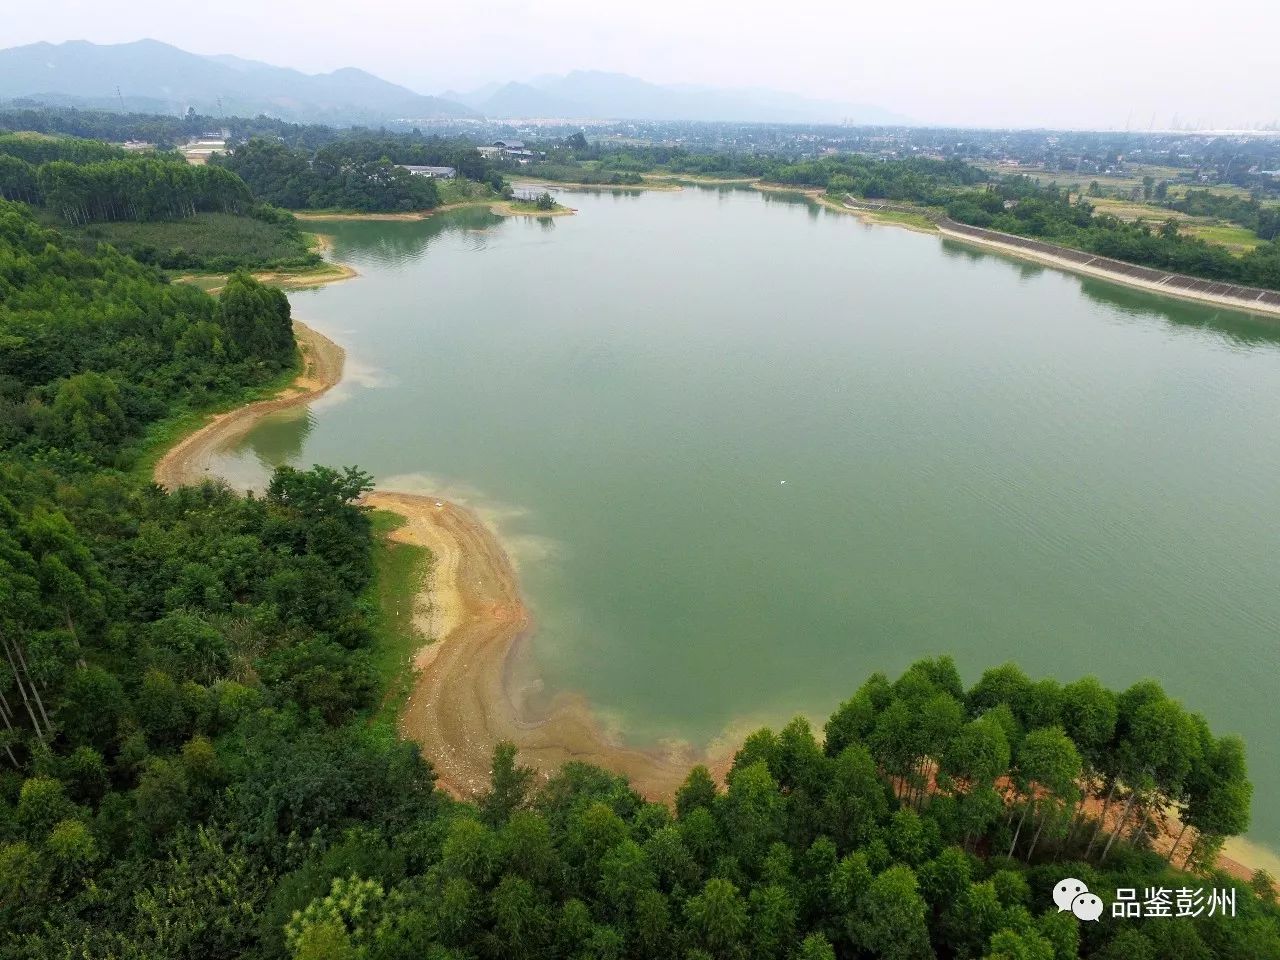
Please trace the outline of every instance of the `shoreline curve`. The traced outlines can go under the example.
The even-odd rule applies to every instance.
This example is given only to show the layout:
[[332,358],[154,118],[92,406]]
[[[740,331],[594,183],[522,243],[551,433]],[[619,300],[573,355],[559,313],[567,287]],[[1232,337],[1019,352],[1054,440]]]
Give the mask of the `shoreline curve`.
[[[425,494],[376,489],[364,499],[366,505],[401,515],[406,523],[391,533],[391,539],[428,548],[432,557],[424,586],[414,598],[414,622],[429,640],[414,656],[414,686],[397,724],[400,734],[416,742],[435,770],[438,786],[458,799],[472,799],[488,785],[493,747],[502,739],[516,743],[520,762],[549,778],[567,761],[587,762],[626,777],[635,791],[649,801],[670,801],[694,764],[705,763],[718,783],[728,771],[739,738],[727,733],[702,752],[683,744],[646,748],[626,746],[608,733],[583,695],[558,693],[545,715],[535,715],[510,695],[511,668],[521,644],[531,635],[532,619],[521,595],[514,566],[496,535],[470,508]],[[343,347],[296,319],[293,324],[303,359],[302,373],[278,395],[216,415],[168,450],[153,467],[154,482],[171,489],[210,479],[212,455],[246,433],[269,413],[310,402],[340,383],[346,358]],[[1232,837],[1219,855],[1217,867],[1244,881],[1260,866],[1278,867],[1280,859],[1274,852],[1243,837]]]
[[163,454],[153,467],[153,482],[170,489],[198,484],[205,479],[217,479],[210,474],[213,454],[244,435],[269,413],[307,403],[321,396],[340,382],[345,362],[345,352],[342,347],[300,321],[295,320],[292,327],[302,355],[303,369],[292,382],[273,397],[253,402],[213,416],[193,432],[186,435]]
[[[377,489],[365,497],[364,505],[397,513],[406,522],[390,534],[391,539],[428,548],[432,557],[424,586],[415,598],[414,622],[429,640],[415,655],[413,688],[397,724],[402,735],[416,742],[434,767],[440,787],[459,799],[473,797],[488,786],[493,748],[501,739],[515,742],[521,762],[548,777],[570,760],[588,762],[627,777],[636,791],[651,801],[671,798],[696,762],[708,763],[719,776],[726,771],[732,754],[699,756],[685,746],[649,749],[624,746],[608,734],[583,696],[558,694],[545,715],[532,714],[509,690],[513,660],[531,631],[531,618],[522,598],[513,564],[495,534],[474,512],[459,504],[424,494]],[[216,478],[210,471],[214,454],[252,429],[266,414],[311,402],[341,382],[345,359],[344,348],[297,320],[293,324],[303,357],[303,370],[293,383],[275,396],[215,415],[168,450],[152,469],[155,482],[170,489]]]
[[521,596],[515,569],[497,537],[472,511],[453,502],[419,494],[376,490],[365,499],[368,505],[396,513],[407,521],[389,535],[394,540],[427,548],[433,557],[425,589],[415,599],[414,621],[435,640],[421,648],[415,658],[416,680],[398,724],[402,735],[417,742],[432,763],[440,786],[459,798],[473,797],[488,787],[493,745],[506,739],[517,745],[520,762],[549,777],[569,760],[587,762],[627,777],[634,789],[649,800],[670,799],[695,763],[724,766],[729,757],[698,756],[684,746],[650,749],[625,746],[607,734],[585,697],[568,693],[557,694],[545,715],[532,712],[513,692],[511,682],[515,656],[531,635],[532,620]]

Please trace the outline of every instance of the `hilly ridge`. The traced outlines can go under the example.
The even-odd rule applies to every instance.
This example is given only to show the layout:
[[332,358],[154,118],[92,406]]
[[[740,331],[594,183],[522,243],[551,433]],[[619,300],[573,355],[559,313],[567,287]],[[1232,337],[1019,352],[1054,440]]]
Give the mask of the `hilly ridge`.
[[78,40],[60,44],[40,43],[0,50],[0,99],[30,98],[49,103],[150,112],[179,113],[190,107],[203,114],[252,116],[262,113],[298,122],[375,123],[398,119],[419,120],[475,116],[467,107],[436,97],[423,95],[350,66],[325,74],[311,74],[228,55],[201,56],[152,39],[120,44],[100,45]]
[[127,43],[98,45],[87,41],[37,43],[0,50],[0,101],[28,99],[46,104],[174,115],[193,107],[197,113],[215,116],[252,116],[263,114],[291,121],[342,125],[487,117],[493,119],[549,118],[613,120],[905,124],[910,120],[873,105],[812,98],[769,89],[728,89],[686,85],[662,85],[617,72],[578,69],[563,75],[546,75],[524,82],[490,83],[466,93],[447,92],[441,96],[424,95],[352,66],[316,75],[227,54],[198,55],[156,40],[145,39]]
[[546,117],[691,121],[833,123],[844,121],[869,124],[907,124],[906,118],[873,105],[810,98],[795,94],[766,89],[726,89],[701,86],[656,84],[620,73],[580,69],[561,76],[543,76],[528,82],[512,82],[500,86],[488,85],[470,93],[445,94],[490,117]]

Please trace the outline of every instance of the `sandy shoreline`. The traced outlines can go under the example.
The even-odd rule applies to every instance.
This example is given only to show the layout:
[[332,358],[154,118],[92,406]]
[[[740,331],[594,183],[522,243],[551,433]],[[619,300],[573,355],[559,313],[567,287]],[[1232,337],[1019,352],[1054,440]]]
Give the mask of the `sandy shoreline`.
[[[487,786],[493,745],[507,739],[518,745],[521,761],[548,776],[570,759],[592,763],[628,777],[642,795],[657,800],[671,797],[695,762],[704,761],[724,770],[730,756],[702,757],[680,748],[647,750],[624,747],[608,736],[584,699],[568,695],[558,697],[545,717],[526,713],[508,691],[509,667],[531,624],[511,561],[493,532],[468,508],[431,496],[378,489],[365,500],[368,505],[400,514],[407,522],[391,534],[393,539],[426,547],[433,558],[425,587],[415,600],[414,623],[433,641],[417,652],[413,690],[400,720],[401,733],[419,743],[436,770],[441,787],[457,797],[469,797]],[[346,353],[340,346],[304,324],[294,322],[305,366],[296,381],[277,395],[213,417],[165,453],[154,468],[154,481],[168,488],[196,484],[209,477],[214,454],[242,436],[269,413],[310,402],[340,382]]]
[[546,716],[530,715],[509,690],[511,660],[532,626],[510,559],[492,531],[468,509],[440,498],[378,490],[367,498],[369,505],[400,514],[407,522],[391,534],[392,539],[428,548],[434,558],[427,585],[415,606],[415,623],[436,640],[420,650],[415,662],[417,676],[399,725],[403,735],[418,742],[435,769],[441,786],[456,796],[469,797],[487,788],[492,746],[503,739],[517,744],[521,762],[549,776],[570,760],[586,761],[626,776],[639,793],[655,800],[672,796],[694,763],[702,759],[685,750],[647,750],[622,746],[607,735],[588,704],[579,696],[559,695]]
[[[347,213],[293,212],[295,219],[309,222],[340,221],[397,222],[413,222],[425,220],[439,214],[458,210],[485,207],[498,216],[532,216],[537,217],[570,215],[577,212],[572,208],[564,207],[549,211],[530,211],[513,209],[512,200],[497,197],[446,204],[427,210],[398,213]],[[540,181],[528,181],[535,184]]]

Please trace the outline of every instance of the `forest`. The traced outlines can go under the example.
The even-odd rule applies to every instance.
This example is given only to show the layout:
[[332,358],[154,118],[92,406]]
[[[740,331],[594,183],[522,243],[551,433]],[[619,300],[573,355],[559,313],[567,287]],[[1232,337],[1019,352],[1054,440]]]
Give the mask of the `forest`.
[[0,202],[0,442],[7,451],[122,467],[150,425],[178,407],[198,408],[242,393],[244,388],[269,384],[297,364],[287,300],[280,291],[264,287],[246,275],[234,275],[216,300],[188,286],[170,283],[157,271],[105,246],[89,254],[55,231],[40,226],[25,205]]
[[65,138],[51,139],[24,134],[0,135],[0,198],[46,207],[70,224],[121,220],[148,221],[188,217],[202,211],[243,214],[252,208],[253,200],[243,180],[218,167],[189,165],[179,154],[132,155],[103,143]]
[[178,154],[134,154],[98,141],[24,133],[0,135],[0,199],[23,202],[40,209],[46,220],[63,225],[66,237],[79,240],[86,252],[105,242],[141,261],[172,270],[305,269],[320,262],[290,214],[254,200],[246,184],[233,173],[216,167],[190,165]]
[[214,158],[215,167],[233,173],[245,181],[256,197],[275,206],[291,209],[331,209],[367,212],[404,212],[434,208],[440,203],[436,183],[429,178],[412,175],[384,156],[371,159],[351,155],[337,146],[325,147],[316,152],[256,138],[237,147],[227,156]]
[[182,116],[117,112],[48,106],[0,109],[0,130],[26,131],[112,142],[135,140],[151,143],[161,150],[171,150],[208,132],[226,130],[230,144],[241,144],[258,137],[313,151],[323,146],[351,141],[382,144],[369,160],[385,155],[395,162],[455,166],[471,179],[483,180],[489,165],[475,151],[475,144],[467,137],[444,137],[415,129],[407,131],[295,123],[263,115],[255,117],[217,117],[189,112]]

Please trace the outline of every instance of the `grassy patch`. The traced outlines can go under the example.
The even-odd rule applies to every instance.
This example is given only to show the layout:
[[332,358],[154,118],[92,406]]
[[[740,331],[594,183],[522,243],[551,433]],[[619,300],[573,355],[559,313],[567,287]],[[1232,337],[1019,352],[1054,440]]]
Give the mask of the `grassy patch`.
[[309,249],[308,239],[291,225],[270,223],[251,217],[217,213],[200,213],[182,220],[138,222],[128,221],[99,222],[79,227],[59,226],[62,231],[88,245],[107,243],[136,258],[169,269],[190,269],[226,272],[241,267],[268,269],[292,267],[303,268],[314,265],[317,256]]
[[416,653],[428,640],[413,623],[414,602],[426,576],[431,555],[425,547],[393,541],[388,536],[405,522],[395,512],[373,511],[375,576],[368,593],[370,604],[374,642],[370,652],[383,694],[378,707],[371,718],[375,724],[389,725],[394,731],[398,717],[413,686],[413,660]]
[[487,184],[468,180],[464,178],[458,177],[453,179],[441,179],[435,181],[439,195],[440,205],[446,205],[500,199],[499,195]]
[[523,168],[513,179],[522,180],[525,176],[538,180],[599,186],[626,186],[639,187],[645,185],[640,173],[602,168],[597,161],[588,161],[580,164],[535,163]]
[[1210,224],[1192,223],[1181,227],[1180,232],[1226,247],[1237,255],[1242,255],[1256,248],[1261,242],[1255,233],[1247,228],[1235,224],[1225,223]]
[[[974,165],[996,175],[1015,174],[1026,175],[1044,187],[1054,182],[1061,187],[1076,186],[1086,191],[1091,183],[1096,182],[1104,195],[1116,196],[1122,199],[1129,199],[1134,188],[1142,189],[1144,177],[1151,176],[1157,182],[1162,180],[1175,181],[1190,172],[1179,168],[1152,165],[1132,164],[1123,175],[1110,175],[1067,170],[1051,171],[1035,166],[1008,166],[981,162]],[[1174,187],[1172,183],[1169,190],[1173,192]]]
[[228,274],[200,274],[182,276],[175,278],[176,282],[186,283],[211,294],[216,293],[226,282]]
[[646,184],[686,184],[711,186],[745,184],[749,184],[758,181],[760,177],[736,176],[716,176],[711,174],[651,172],[641,175]]
[[1186,183],[1169,184],[1169,197],[1174,198],[1182,197],[1189,190],[1201,190],[1224,196],[1232,196],[1247,199],[1251,196],[1250,190],[1231,184],[1206,184],[1192,182]]
[[[326,261],[322,261],[312,266],[300,269],[290,270],[255,271],[252,276],[262,284],[287,290],[309,288],[355,276],[354,271],[342,265]],[[185,283],[211,294],[217,294],[225,284],[230,275],[226,273],[191,273],[174,277],[175,282]]]
[[921,213],[913,213],[898,211],[878,211],[869,215],[871,219],[880,222],[897,224],[927,231],[934,231],[938,228],[927,216]]
[[536,202],[520,200],[510,200],[507,205],[512,212],[535,215],[547,215],[568,210],[565,206],[555,202],[550,208],[539,206]]
[[1143,220],[1156,223],[1162,223],[1168,220],[1187,220],[1188,216],[1181,212],[1145,202],[1103,197],[1099,198],[1086,197],[1087,202],[1093,206],[1097,214],[1106,214],[1128,221]]

